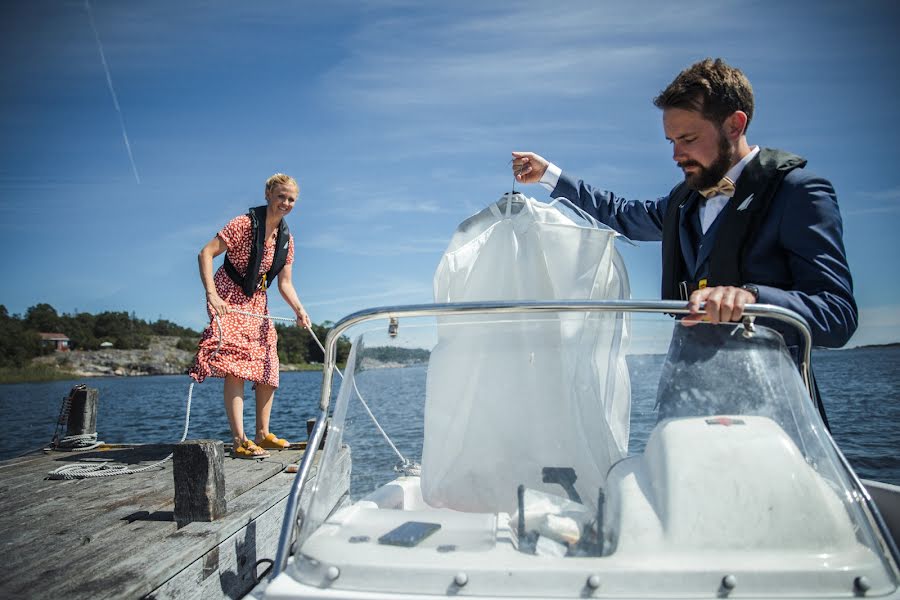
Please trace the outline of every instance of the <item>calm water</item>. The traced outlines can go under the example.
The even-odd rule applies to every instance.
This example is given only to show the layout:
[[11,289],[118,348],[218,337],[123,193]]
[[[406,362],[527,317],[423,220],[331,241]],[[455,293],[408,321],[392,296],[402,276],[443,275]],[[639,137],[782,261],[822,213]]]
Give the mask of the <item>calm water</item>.
[[[900,347],[815,352],[813,361],[836,441],[861,477],[900,484]],[[144,377],[87,379],[88,385],[99,389],[100,402],[97,428],[100,439],[109,443],[178,442],[183,429],[189,378],[185,376]],[[52,438],[62,398],[77,381],[62,381],[49,383],[0,385],[0,418],[7,426],[7,435],[0,437],[0,451],[5,458],[46,445]],[[359,375],[360,390],[403,455],[416,459],[420,458],[421,405],[407,400],[421,394],[424,380],[424,368],[373,370]],[[283,373],[272,414],[272,429],[280,436],[295,441],[306,439],[306,419],[316,417],[321,378],[320,372]],[[655,421],[656,376],[662,359],[656,356],[629,356],[633,398],[631,452],[640,452]],[[230,436],[222,405],[222,380],[211,379],[194,387],[189,438],[212,438],[228,440]],[[350,408],[345,436],[352,449],[355,465],[371,459],[382,473],[389,473],[397,458],[371,424],[357,401]],[[252,432],[254,412],[250,385],[244,422]],[[362,481],[355,488],[356,493],[378,483]]]

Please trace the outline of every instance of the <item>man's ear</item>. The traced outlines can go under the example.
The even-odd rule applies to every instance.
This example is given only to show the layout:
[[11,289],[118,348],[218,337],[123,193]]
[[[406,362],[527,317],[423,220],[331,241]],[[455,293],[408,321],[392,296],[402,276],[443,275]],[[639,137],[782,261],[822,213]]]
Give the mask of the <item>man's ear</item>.
[[745,133],[749,118],[743,111],[736,111],[725,119],[724,128],[726,134],[730,139],[735,140]]

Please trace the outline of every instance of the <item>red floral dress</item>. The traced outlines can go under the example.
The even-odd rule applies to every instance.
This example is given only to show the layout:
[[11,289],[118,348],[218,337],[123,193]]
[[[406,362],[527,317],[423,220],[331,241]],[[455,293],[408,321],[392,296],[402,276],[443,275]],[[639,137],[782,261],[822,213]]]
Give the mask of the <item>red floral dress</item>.
[[[257,383],[263,383],[277,388],[279,384],[279,361],[277,353],[277,333],[271,320],[230,312],[221,318],[222,334],[221,347],[219,347],[219,331],[212,306],[208,302],[207,309],[211,322],[202,335],[194,362],[188,374],[199,383],[207,377],[225,377],[226,373]],[[249,216],[245,214],[232,219],[217,235],[225,242],[229,258],[240,273],[246,271],[250,255],[252,240],[252,226]],[[224,267],[220,267],[213,278],[219,296],[234,310],[267,315],[268,311],[266,290],[259,290],[249,299],[239,286],[226,274]],[[275,251],[274,236],[267,240],[260,268],[260,273],[267,272],[272,265]],[[290,235],[286,266],[294,262],[294,240]]]

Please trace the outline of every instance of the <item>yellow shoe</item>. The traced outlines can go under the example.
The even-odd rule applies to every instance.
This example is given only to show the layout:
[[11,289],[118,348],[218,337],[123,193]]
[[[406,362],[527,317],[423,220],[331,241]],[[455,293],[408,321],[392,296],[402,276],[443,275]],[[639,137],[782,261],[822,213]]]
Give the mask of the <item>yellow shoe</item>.
[[286,449],[290,447],[290,442],[285,439],[280,439],[270,432],[262,440],[256,443],[262,448],[280,450]]
[[248,459],[261,459],[271,457],[270,453],[248,439],[242,442],[242,444],[232,449],[231,454],[231,458]]

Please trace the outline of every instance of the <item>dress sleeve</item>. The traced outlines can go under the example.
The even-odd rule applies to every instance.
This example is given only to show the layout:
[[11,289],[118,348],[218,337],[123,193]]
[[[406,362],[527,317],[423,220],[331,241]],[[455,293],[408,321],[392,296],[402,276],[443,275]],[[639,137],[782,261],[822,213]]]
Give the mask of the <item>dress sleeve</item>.
[[286,265],[291,265],[294,261],[294,239],[292,234],[290,234],[289,239],[288,253],[286,259]]
[[248,237],[251,224],[248,215],[240,215],[227,223],[217,234],[225,243],[229,251],[233,251],[234,248]]

